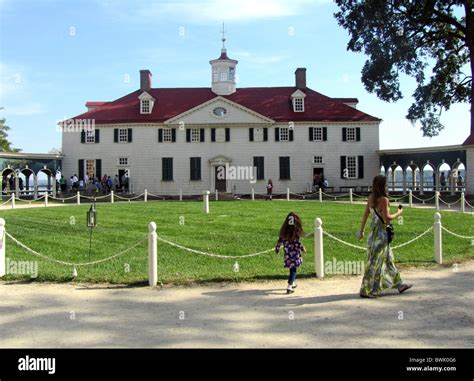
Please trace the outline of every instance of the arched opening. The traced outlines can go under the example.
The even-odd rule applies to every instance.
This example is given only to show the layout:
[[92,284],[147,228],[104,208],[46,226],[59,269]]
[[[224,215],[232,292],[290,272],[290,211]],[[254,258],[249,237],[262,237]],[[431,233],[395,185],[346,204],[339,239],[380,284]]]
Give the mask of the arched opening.
[[441,192],[450,190],[450,186],[452,179],[452,174],[451,167],[450,165],[446,163],[442,163],[438,168],[438,174],[439,178],[438,180],[439,186],[438,188]]
[[19,186],[20,194],[28,196],[33,195],[34,191],[34,172],[29,168],[23,168],[19,173]]
[[386,174],[386,169],[384,165],[381,165],[379,174],[382,175],[386,176],[387,172]]
[[37,172],[37,184],[38,194],[41,195],[46,193],[50,194],[52,191],[52,182],[54,177],[52,171],[46,168],[44,168]]
[[11,192],[15,190],[15,174],[13,169],[9,168],[5,168],[2,172],[1,174],[2,188],[2,195],[11,195]]
[[422,168],[422,172],[423,182],[421,187],[421,191],[434,191],[436,187],[436,171],[433,165],[429,163],[426,163]]
[[403,189],[403,170],[399,165],[395,164],[394,164],[390,166],[390,167],[387,174],[387,180],[388,188],[390,192],[401,192]]
[[457,161],[453,166],[452,172],[453,174],[453,186],[455,191],[458,192],[465,191],[466,181],[466,169],[465,165],[461,161]]

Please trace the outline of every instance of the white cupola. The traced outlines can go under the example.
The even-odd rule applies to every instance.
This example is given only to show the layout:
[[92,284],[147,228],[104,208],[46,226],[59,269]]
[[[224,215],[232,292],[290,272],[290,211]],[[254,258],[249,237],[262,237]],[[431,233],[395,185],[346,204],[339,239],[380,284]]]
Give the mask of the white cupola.
[[231,59],[227,56],[227,52],[225,46],[225,41],[226,41],[224,29],[223,28],[222,37],[222,46],[220,58],[210,61],[212,69],[212,90],[215,94],[220,95],[230,95],[236,91],[236,66],[239,61]]

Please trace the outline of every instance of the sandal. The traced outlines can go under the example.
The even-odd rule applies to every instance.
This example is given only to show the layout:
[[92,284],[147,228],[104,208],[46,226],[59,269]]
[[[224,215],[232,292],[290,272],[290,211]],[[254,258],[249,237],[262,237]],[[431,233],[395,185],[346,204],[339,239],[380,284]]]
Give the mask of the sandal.
[[373,294],[363,295],[365,294],[360,294],[360,297],[363,298],[378,298],[378,295]]
[[402,293],[409,289],[413,287],[413,285],[411,284],[402,284],[398,289],[399,293]]

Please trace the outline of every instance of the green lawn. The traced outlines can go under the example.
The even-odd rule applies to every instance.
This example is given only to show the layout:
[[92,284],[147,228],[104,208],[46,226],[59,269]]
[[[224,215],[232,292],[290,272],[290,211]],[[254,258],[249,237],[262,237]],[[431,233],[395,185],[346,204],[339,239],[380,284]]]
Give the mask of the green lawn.
[[[356,238],[364,206],[327,202],[275,201],[271,202],[257,201],[214,202],[210,206],[210,215],[203,215],[201,202],[166,202],[97,204],[99,226],[94,230],[91,260],[104,258],[122,250],[146,236],[148,222],[156,221],[158,235],[169,240],[195,249],[226,255],[244,255],[274,247],[280,226],[287,213],[293,209],[302,216],[306,232],[312,232],[315,217],[322,217],[324,229],[342,239],[358,245]],[[89,233],[85,225],[85,215],[88,205],[8,210],[0,213],[6,221],[6,228],[9,233],[38,252],[59,259],[77,263],[88,261]],[[234,260],[204,257],[158,243],[158,275],[163,283],[185,283],[191,281],[234,280],[287,277],[287,272],[282,265],[282,255],[271,253],[257,257],[239,260],[240,272],[234,272]],[[147,242],[118,259],[87,267],[78,267],[77,281],[123,283],[134,283],[145,282],[147,278]],[[404,213],[404,225],[396,225],[396,236],[395,245],[406,241],[421,233],[433,223],[434,209],[406,209]],[[433,236],[431,232],[418,241],[395,252],[397,262],[402,265],[433,265]],[[462,240],[443,234],[444,261],[448,265],[463,259],[474,257],[474,248],[469,240]],[[463,215],[457,212],[442,212],[443,223],[449,229],[463,235],[474,236],[474,220],[472,215]],[[325,260],[354,260],[367,258],[365,252],[346,247],[325,237]],[[71,281],[72,268],[40,260],[38,281]],[[314,273],[313,238],[307,238],[305,242],[308,251],[300,273],[309,276]],[[13,260],[36,260],[7,238],[6,256]],[[6,275],[5,279],[22,279],[26,276]]]

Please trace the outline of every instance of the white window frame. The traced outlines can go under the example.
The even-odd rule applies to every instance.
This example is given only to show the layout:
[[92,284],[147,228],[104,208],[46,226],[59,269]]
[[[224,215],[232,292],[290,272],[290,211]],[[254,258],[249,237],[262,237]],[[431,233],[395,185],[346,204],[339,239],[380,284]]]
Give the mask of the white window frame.
[[200,129],[198,128],[192,128],[190,133],[191,141],[192,142],[200,142]]
[[293,108],[294,112],[304,112],[305,108],[304,102],[304,98],[302,97],[294,97],[293,100]]
[[172,128],[163,128],[163,142],[172,142]]
[[141,110],[140,111],[141,114],[149,114],[151,113],[152,105],[152,101],[148,99],[142,99],[140,105]]
[[346,141],[349,142],[355,142],[357,138],[356,132],[356,128],[354,127],[347,127],[346,130]]
[[[358,177],[358,157],[356,156],[347,156],[346,159],[346,167],[345,167],[347,171],[347,179],[357,179]],[[353,158],[353,165],[350,166],[349,164],[352,160]],[[353,175],[351,177],[351,170],[353,171]]]
[[281,127],[279,130],[279,141],[288,142],[290,138],[289,139],[290,131],[289,127]]
[[323,127],[314,127],[313,130],[313,141],[323,141]]
[[254,141],[259,142],[263,142],[264,138],[264,129],[262,128],[255,128],[254,131]]
[[127,166],[129,165],[129,161],[128,157],[119,157],[118,160],[118,166]]
[[95,129],[85,129],[85,143],[90,144],[91,144],[95,143],[96,139],[95,138]]
[[118,142],[121,143],[128,143],[128,129],[126,128],[119,128],[118,133]]
[[87,159],[85,161],[85,173],[88,177],[90,179],[94,179],[96,175],[96,160],[94,159],[91,160]]
[[226,129],[224,128],[216,128],[215,131],[215,138],[216,142],[217,142],[221,143],[226,142]]
[[313,159],[313,164],[319,164],[317,165],[324,164],[323,157],[324,156],[314,156]]

